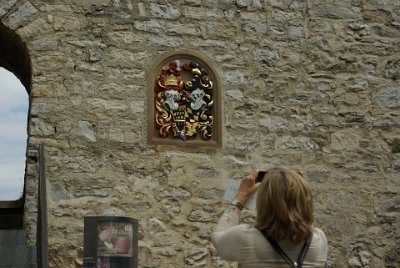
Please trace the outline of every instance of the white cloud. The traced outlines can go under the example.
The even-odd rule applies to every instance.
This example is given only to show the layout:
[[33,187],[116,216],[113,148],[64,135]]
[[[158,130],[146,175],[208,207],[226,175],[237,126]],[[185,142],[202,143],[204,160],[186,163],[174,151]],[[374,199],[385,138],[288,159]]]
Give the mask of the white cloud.
[[26,90],[17,78],[13,74],[0,67],[0,156],[0,200],[11,200],[19,198],[23,188],[23,180],[25,169],[27,133],[27,121],[29,98]]

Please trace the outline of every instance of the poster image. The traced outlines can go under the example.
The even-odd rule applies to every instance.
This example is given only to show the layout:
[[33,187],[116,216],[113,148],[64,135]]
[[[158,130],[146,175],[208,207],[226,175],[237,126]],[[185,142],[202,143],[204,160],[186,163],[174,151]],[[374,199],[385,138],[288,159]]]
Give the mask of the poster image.
[[125,223],[109,221],[102,222],[97,222],[97,257],[133,257],[132,240],[133,242],[133,225],[130,223]]

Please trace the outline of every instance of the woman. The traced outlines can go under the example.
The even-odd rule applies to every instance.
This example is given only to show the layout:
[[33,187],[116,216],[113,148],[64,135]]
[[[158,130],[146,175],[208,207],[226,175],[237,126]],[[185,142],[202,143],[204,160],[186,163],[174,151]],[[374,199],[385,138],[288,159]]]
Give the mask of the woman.
[[[328,246],[325,234],[319,229],[313,227],[313,205],[311,191],[301,172],[282,168],[272,168],[267,171],[262,182],[257,182],[257,176],[261,170],[256,170],[242,180],[235,199],[220,219],[212,235],[212,242],[217,250],[218,255],[224,259],[238,262],[240,267],[291,267],[271,244],[275,241],[293,262],[297,262],[301,251],[305,256],[302,267],[326,267]],[[254,226],[247,224],[239,224],[240,213],[249,198],[258,189],[256,204],[256,222]],[[301,250],[305,247],[307,239],[311,239],[308,250]],[[267,240],[266,235],[271,241]]]

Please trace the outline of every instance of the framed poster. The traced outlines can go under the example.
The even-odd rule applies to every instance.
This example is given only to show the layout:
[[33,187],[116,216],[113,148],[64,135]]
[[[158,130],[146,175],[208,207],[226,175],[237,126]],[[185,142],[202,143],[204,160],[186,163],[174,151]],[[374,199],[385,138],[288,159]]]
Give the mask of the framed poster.
[[90,216],[84,218],[84,267],[111,268],[136,268],[138,264],[138,223],[136,219],[125,217],[101,216]]
[[133,255],[132,240],[133,242],[133,224],[128,222],[104,221],[98,221],[97,224],[97,246],[96,253],[98,257],[108,257],[112,256],[127,257],[132,257]]

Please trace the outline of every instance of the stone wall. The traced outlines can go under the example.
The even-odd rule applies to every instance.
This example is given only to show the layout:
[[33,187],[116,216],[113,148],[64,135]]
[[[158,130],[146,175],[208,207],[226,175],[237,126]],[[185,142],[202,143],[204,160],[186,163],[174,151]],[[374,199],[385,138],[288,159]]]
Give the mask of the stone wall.
[[[329,267],[395,267],[400,261],[400,202],[399,195],[400,153],[400,2],[391,0],[344,0],[340,1],[304,0],[152,0],[148,1],[128,0],[52,0],[0,0],[0,17],[3,23],[18,34],[28,47],[32,63],[32,80],[28,154],[26,176],[26,224],[33,244],[35,239],[37,172],[37,148],[42,142],[46,149],[46,172],[48,185],[49,249],[51,267],[74,267],[80,262],[83,244],[83,217],[89,215],[115,215],[139,218],[139,267],[232,267],[217,257],[209,240],[211,230],[227,205],[222,199],[225,186],[231,177],[241,177],[254,168],[269,165],[294,165],[302,167],[314,190],[316,225],[326,231],[330,246]],[[178,49],[188,49],[204,54],[218,70],[222,79],[223,127],[223,149],[150,146],[146,144],[147,106],[146,79],[153,64],[164,52]],[[248,223],[254,220],[253,213],[245,212],[242,219]]]

